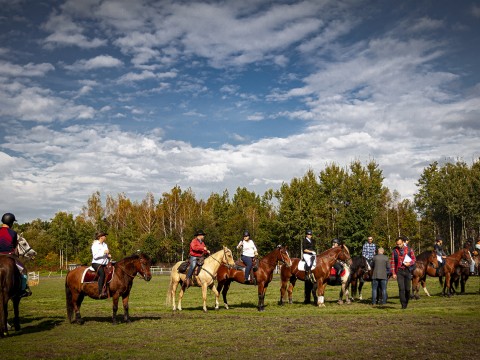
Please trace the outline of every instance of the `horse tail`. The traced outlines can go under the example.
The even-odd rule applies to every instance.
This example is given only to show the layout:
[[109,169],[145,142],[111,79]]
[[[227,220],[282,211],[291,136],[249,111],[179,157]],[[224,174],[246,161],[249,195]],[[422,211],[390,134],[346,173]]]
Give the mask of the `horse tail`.
[[65,282],[66,301],[67,317],[70,323],[71,321],[72,323],[73,315],[73,301],[72,292],[71,290],[68,282],[69,278],[68,274],[67,274]]

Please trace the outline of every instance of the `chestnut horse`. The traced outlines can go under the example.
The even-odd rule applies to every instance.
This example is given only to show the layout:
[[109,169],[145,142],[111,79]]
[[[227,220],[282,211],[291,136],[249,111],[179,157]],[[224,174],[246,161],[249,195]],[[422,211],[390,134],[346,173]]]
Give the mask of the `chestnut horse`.
[[[326,285],[330,275],[330,270],[337,260],[337,259],[345,262],[349,265],[351,265],[351,258],[348,248],[343,244],[337,247],[329,249],[316,256],[316,266],[312,272],[316,280],[313,290],[317,292],[314,296],[315,303],[316,301],[319,307],[324,307],[324,294]],[[292,293],[297,279],[305,282],[305,272],[301,270],[298,270],[299,258],[293,258],[291,267],[281,266],[281,278],[280,299],[279,304],[282,306],[286,291],[288,294],[288,299],[289,303],[292,303]]]
[[[454,273],[457,267],[461,265],[462,266],[468,267],[473,260],[472,256],[470,252],[466,247],[446,257],[446,264],[443,267],[445,279],[443,290],[443,296],[449,296],[453,295],[454,291],[451,280]],[[448,294],[446,294],[446,289],[448,289]]]
[[[217,290],[214,286],[214,282],[219,268],[221,264],[234,265],[233,256],[231,250],[224,246],[223,249],[207,257],[204,262],[199,274],[192,277],[193,284],[202,288],[203,311],[207,312],[206,300],[207,298],[207,289],[211,288],[215,295],[215,309],[219,309],[219,294]],[[184,282],[186,278],[186,274],[178,272],[178,268],[184,261],[179,261],[171,268],[170,283],[167,291],[166,304],[168,305],[173,304],[173,311],[182,310],[181,302],[186,289],[182,286],[179,295],[178,305],[177,307],[175,297],[178,284]]]
[[[7,336],[9,325],[7,324],[8,314],[8,302],[11,298],[13,304],[14,314],[14,327],[15,331],[20,331],[19,310],[19,305],[21,298],[21,273],[16,264],[15,258],[11,255],[0,255],[0,333],[0,337]],[[30,246],[23,236],[19,233],[16,253],[21,257],[27,259],[33,259],[36,255],[36,253]]]
[[[122,300],[124,311],[124,322],[130,322],[128,302],[131,289],[133,284],[133,280],[139,273],[145,281],[150,281],[152,276],[150,268],[151,264],[150,258],[146,254],[139,253],[125,258],[117,262],[113,265],[114,269],[113,277],[107,285],[107,291],[112,298],[113,302],[112,324],[117,324],[116,317],[118,306],[119,297],[122,296]],[[82,283],[82,278],[87,266],[82,266],[70,271],[66,274],[65,288],[66,296],[67,318],[72,323],[83,324],[84,322],[80,314],[80,308],[85,296],[86,295],[93,299],[99,299],[98,281]]]
[[412,274],[412,293],[411,297],[415,299],[419,299],[419,289],[421,284],[424,291],[427,296],[431,296],[425,286],[426,282],[426,276],[428,275],[432,277],[438,276],[436,271],[439,266],[436,250],[432,250],[430,251],[425,251],[420,254],[416,257],[416,267]]
[[[274,250],[260,260],[259,263],[258,270],[254,272],[255,283],[258,285],[258,311],[264,311],[264,299],[267,288],[273,277],[273,273],[275,268],[279,262],[287,267],[291,266],[291,260],[286,247],[279,245]],[[222,291],[222,294],[225,308],[228,309],[227,295],[231,282],[234,281],[244,284],[245,274],[245,268],[240,269],[232,267],[228,267],[222,264],[217,273],[217,279],[218,283],[217,288],[218,292]]]

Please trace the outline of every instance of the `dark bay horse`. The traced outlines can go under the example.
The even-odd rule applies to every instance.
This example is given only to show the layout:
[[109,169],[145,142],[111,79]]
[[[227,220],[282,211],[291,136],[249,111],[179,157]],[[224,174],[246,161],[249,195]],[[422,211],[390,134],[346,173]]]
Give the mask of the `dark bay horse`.
[[[151,261],[147,255],[139,253],[125,258],[115,263],[113,276],[111,280],[107,285],[107,290],[113,301],[113,309],[112,320],[113,324],[117,323],[116,319],[119,297],[122,296],[122,300],[124,311],[124,321],[130,323],[128,302],[129,296],[133,284],[133,280],[139,273],[145,281],[150,281],[152,276],[150,271]],[[82,278],[87,266],[82,266],[67,272],[65,284],[67,314],[68,320],[72,323],[83,324],[84,320],[80,316],[80,308],[85,296],[86,295],[93,299],[99,299],[98,281],[82,283]]]
[[[264,299],[267,288],[273,277],[273,273],[275,268],[279,262],[286,267],[290,267],[292,262],[286,247],[278,245],[275,249],[263,258],[259,260],[258,270],[254,272],[255,283],[258,285],[258,311],[264,311]],[[232,267],[228,267],[222,264],[217,273],[217,279],[218,283],[217,287],[217,291],[222,293],[225,308],[228,309],[227,295],[231,282],[234,281],[244,284],[245,274],[245,268],[240,269]]]
[[[15,331],[20,331],[19,310],[19,305],[21,298],[21,281],[22,283],[21,273],[16,264],[15,258],[10,255],[0,255],[0,329],[0,338],[8,335],[8,326],[7,322],[8,316],[8,301],[12,300],[14,312],[14,327]],[[33,259],[36,255],[36,253],[30,246],[23,236],[19,233],[16,253],[23,259]]]
[[362,289],[365,281],[372,281],[372,269],[369,270],[367,260],[363,255],[352,257],[352,264],[350,268],[351,272],[350,278],[347,287],[350,286],[352,298],[356,298],[358,289],[358,296],[359,300],[362,300]]
[[439,266],[436,251],[432,250],[430,251],[425,251],[420,254],[416,257],[416,267],[412,274],[412,293],[411,297],[415,299],[419,299],[419,289],[421,284],[423,289],[427,296],[431,296],[426,288],[426,276],[437,277],[436,271]]
[[[327,283],[330,276],[330,270],[337,260],[337,259],[345,262],[349,265],[351,265],[351,257],[348,249],[344,244],[337,247],[329,249],[316,256],[316,266],[312,272],[316,280],[313,290],[316,290],[316,294],[314,294],[314,300],[318,305],[320,307],[324,307],[324,294]],[[279,304],[282,305],[285,297],[285,293],[288,292],[288,299],[289,303],[292,303],[292,294],[297,279],[305,282],[305,272],[298,269],[300,258],[293,258],[291,267],[282,266],[281,271],[281,278],[280,299]]]

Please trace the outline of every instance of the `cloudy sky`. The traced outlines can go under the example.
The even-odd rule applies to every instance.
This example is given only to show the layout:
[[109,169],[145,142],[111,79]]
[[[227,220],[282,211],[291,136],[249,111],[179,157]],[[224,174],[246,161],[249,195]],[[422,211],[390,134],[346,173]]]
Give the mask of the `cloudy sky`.
[[462,159],[470,164],[480,157],[480,1],[412,1],[312,0],[300,1],[226,0],[222,1],[74,0],[61,1],[35,0],[0,0],[0,212],[13,211],[21,223],[38,218],[49,220],[58,210],[77,214],[93,192],[100,191],[102,195],[124,193],[133,200],[141,200],[150,190],[157,198],[176,185],[192,189],[199,199],[227,189],[233,194],[239,185],[261,194],[312,169],[318,173],[332,162],[347,167],[353,160],[376,161],[384,171],[385,185],[409,199],[416,191],[416,183],[425,166],[434,161]]

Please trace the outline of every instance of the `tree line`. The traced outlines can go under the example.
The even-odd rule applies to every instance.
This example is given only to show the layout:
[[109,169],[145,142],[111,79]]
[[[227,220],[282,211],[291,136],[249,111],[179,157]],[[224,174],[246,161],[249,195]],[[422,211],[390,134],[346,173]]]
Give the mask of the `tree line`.
[[418,190],[413,201],[404,198],[395,190],[391,191],[383,185],[384,177],[378,164],[374,160],[364,164],[355,160],[344,168],[332,162],[317,174],[310,168],[303,176],[284,183],[276,190],[270,189],[261,195],[239,186],[231,197],[227,189],[220,193],[213,193],[206,199],[197,199],[193,191],[176,186],[157,197],[151,191],[140,201],[133,201],[124,193],[103,196],[98,190],[89,197],[79,215],[59,211],[50,221],[38,219],[29,223],[15,225],[39,254],[32,267],[56,269],[69,263],[89,264],[91,260],[90,247],[96,231],[108,232],[107,242],[114,258],[120,259],[140,250],[149,254],[156,263],[170,264],[188,257],[189,244],[196,229],[202,229],[207,233],[206,242],[209,249],[218,250],[223,244],[234,250],[245,228],[249,230],[262,256],[268,253],[279,243],[288,245],[292,257],[299,257],[305,230],[312,229],[318,252],[328,249],[333,238],[341,239],[349,248],[352,254],[360,254],[362,246],[368,236],[373,236],[377,245],[385,247],[389,251],[394,245],[396,237],[401,234],[409,237],[414,248],[419,252],[431,247],[437,234],[444,235],[450,252],[460,247],[467,238],[477,236],[480,232],[480,163],[477,159],[471,166],[461,161],[440,165],[435,162],[426,167],[417,182]]

